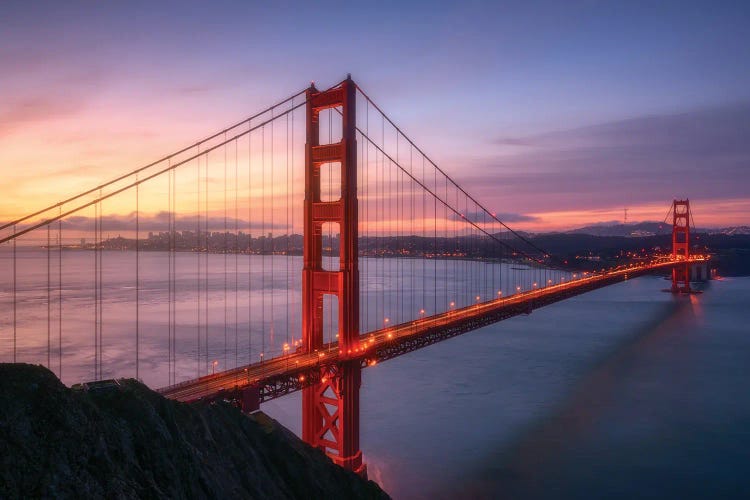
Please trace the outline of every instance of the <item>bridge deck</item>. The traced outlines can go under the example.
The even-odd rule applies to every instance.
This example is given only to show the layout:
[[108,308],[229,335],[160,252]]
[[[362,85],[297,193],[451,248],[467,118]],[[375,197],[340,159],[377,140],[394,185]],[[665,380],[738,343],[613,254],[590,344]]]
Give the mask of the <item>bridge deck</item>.
[[[158,390],[164,397],[187,402],[203,399],[226,398],[239,398],[242,390],[251,387],[256,388],[261,402],[292,392],[319,381],[321,376],[321,367],[337,364],[342,361],[358,361],[364,367],[404,354],[451,337],[482,327],[519,314],[529,313],[534,309],[586,292],[642,275],[668,269],[677,264],[685,264],[685,260],[654,262],[602,273],[596,273],[567,282],[488,301],[413,321],[367,333],[362,335],[359,348],[347,353],[339,352],[337,343],[326,344],[318,351],[311,353],[292,353],[279,357],[187,381]],[[693,258],[689,262],[700,262],[703,258]]]

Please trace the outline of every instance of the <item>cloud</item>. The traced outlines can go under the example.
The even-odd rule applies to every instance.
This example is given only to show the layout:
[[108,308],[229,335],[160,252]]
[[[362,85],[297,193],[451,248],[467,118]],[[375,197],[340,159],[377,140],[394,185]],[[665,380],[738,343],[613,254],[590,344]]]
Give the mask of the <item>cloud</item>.
[[[28,124],[40,122],[46,122],[79,114],[103,87],[108,78],[106,72],[98,67],[88,64],[78,67],[60,65],[48,60],[50,56],[43,54],[35,57],[36,63],[27,64],[28,74],[13,73],[6,82],[9,89],[8,94],[0,108],[0,137]],[[15,59],[15,53],[0,54],[0,62]]]
[[[491,222],[491,217],[483,211],[470,212],[463,214],[465,217],[453,213],[448,216],[449,220],[457,221],[468,220],[475,223]],[[497,218],[506,223],[529,222],[535,222],[541,219],[538,217],[524,214],[507,212],[505,213],[496,213]]]
[[534,145],[535,143],[533,138],[521,138],[505,137],[495,139],[494,143],[498,145],[505,146],[516,146],[529,147]]
[[35,96],[9,102],[0,112],[0,135],[4,135],[17,127],[26,123],[41,121],[56,117],[69,115],[75,113],[80,109],[81,105],[80,101],[74,100],[59,99],[43,96]]
[[[125,215],[108,215],[102,216],[102,228],[103,232],[114,231],[134,231],[136,223],[136,212]],[[164,211],[151,215],[141,214],[138,221],[140,231],[151,231],[156,232],[169,230],[169,212]],[[268,223],[263,224],[258,221],[249,222],[241,219],[227,218],[226,225],[228,231],[233,231],[236,223],[239,230],[247,232],[248,230],[257,231],[263,230],[268,231],[286,231],[288,226],[276,223],[272,225]],[[94,225],[94,218],[85,216],[72,216],[63,220],[63,230],[93,231]],[[196,215],[183,216],[177,215],[175,223],[176,231],[195,231],[198,227],[199,219]],[[204,216],[200,218],[200,229],[205,231],[206,221],[210,231],[223,231],[225,222],[223,216],[209,216],[207,222]]]
[[197,84],[193,85],[187,85],[170,90],[170,93],[177,93],[185,95],[199,94],[204,93],[211,92],[219,88],[219,86],[207,84]]
[[[745,102],[729,106],[719,106],[676,114],[645,116],[569,130],[563,130],[517,139],[513,143],[529,145],[513,154],[504,153],[477,160],[473,166],[476,174],[463,178],[468,190],[486,199],[503,198],[505,208],[512,207],[519,211],[537,213],[543,211],[616,206],[664,200],[665,205],[674,197],[739,198],[748,197],[747,187],[750,183],[750,103]],[[509,139],[499,138],[498,143],[507,143]]]

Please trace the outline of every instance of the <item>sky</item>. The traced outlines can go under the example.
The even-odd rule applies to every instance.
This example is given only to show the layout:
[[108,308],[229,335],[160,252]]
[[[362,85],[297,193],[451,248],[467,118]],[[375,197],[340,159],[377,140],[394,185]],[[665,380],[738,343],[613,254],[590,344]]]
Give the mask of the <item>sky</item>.
[[748,2],[607,2],[603,1],[533,2],[158,2],[17,2],[5,1],[0,16],[0,163],[6,188],[0,204],[0,220],[12,219],[156,159],[301,89],[314,80],[323,88],[350,74],[437,164],[483,203],[518,228],[530,230],[562,229],[623,219],[625,207],[630,221],[663,219],[672,198],[690,198],[698,227],[750,225],[750,9]]

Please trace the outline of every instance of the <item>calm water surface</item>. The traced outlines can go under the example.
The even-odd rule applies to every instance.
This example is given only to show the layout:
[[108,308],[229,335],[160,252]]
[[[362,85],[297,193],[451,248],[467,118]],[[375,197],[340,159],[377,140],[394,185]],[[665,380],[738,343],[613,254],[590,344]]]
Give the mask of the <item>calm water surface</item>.
[[[658,278],[640,278],[581,296],[430,347],[365,370],[362,391],[362,445],[371,476],[396,498],[750,498],[750,278],[713,281],[702,295],[676,298],[661,291],[668,283]],[[299,432],[299,397],[295,395],[266,404],[264,410]]]
[[[603,289],[455,338],[364,370],[362,390],[362,446],[371,477],[397,498],[750,498],[750,277],[712,282],[700,296],[676,297],[662,291],[669,283],[658,277],[644,277]],[[208,256],[208,279],[200,285],[197,254],[177,254],[177,380],[207,373],[209,360],[218,360],[219,369],[256,358],[258,352],[278,353],[289,332],[299,332],[299,258],[243,257],[238,261],[238,297],[224,295],[224,283],[234,287],[233,256],[229,256],[229,273],[225,279],[223,255]],[[449,299],[443,283],[421,282],[422,263],[388,259],[362,259],[363,274],[381,278],[364,280],[362,329],[378,327],[384,318],[438,306]],[[68,384],[91,378],[93,357],[92,253],[63,251],[63,380]],[[134,255],[129,252],[104,252],[104,376],[133,376],[134,328]],[[167,254],[154,251],[141,256],[141,377],[153,387],[167,384]],[[18,356],[21,361],[47,363],[47,268],[46,251],[19,251],[18,324]],[[500,287],[508,294],[525,273],[503,266],[436,263],[454,291],[475,288],[471,280],[480,279],[485,295]],[[299,434],[301,430],[299,393],[264,404],[262,409]],[[0,310],[0,357],[7,362],[12,352],[12,307]],[[9,256],[7,248],[0,251],[0,300],[10,305]],[[52,367],[57,374],[57,314],[53,306],[51,325]],[[264,294],[246,294],[248,271],[252,291],[265,290]],[[226,337],[231,354],[223,356]],[[51,264],[53,289],[56,264]]]

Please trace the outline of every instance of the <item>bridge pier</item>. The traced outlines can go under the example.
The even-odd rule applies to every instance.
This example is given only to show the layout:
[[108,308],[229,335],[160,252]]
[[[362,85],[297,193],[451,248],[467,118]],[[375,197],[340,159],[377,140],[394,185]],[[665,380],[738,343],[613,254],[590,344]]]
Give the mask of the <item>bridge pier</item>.
[[690,282],[690,264],[687,262],[689,258],[690,213],[689,200],[675,200],[673,202],[673,210],[672,257],[676,260],[686,260],[684,264],[675,265],[672,270],[672,285],[671,289],[672,293],[691,293]]
[[704,261],[691,264],[689,270],[689,278],[691,282],[704,282],[708,281],[712,279],[712,274],[710,266],[708,261]]
[[260,388],[255,385],[249,385],[241,390],[240,398],[241,410],[244,413],[250,413],[259,410],[260,406]]
[[366,467],[363,463],[359,442],[359,417],[360,407],[359,392],[361,384],[361,368],[359,360],[350,360],[322,370],[319,383],[303,389],[303,440],[323,450],[337,464],[366,477]]
[[[358,360],[348,359],[357,348],[359,328],[358,219],[356,126],[356,86],[349,76],[340,86],[320,92],[312,85],[307,92],[307,133],[306,150],[303,251],[304,263],[302,282],[302,340],[308,354],[323,347],[324,294],[336,296],[338,300],[338,341],[341,362],[332,367],[324,368],[319,382],[303,389],[302,417],[303,441],[322,450],[336,463],[350,470],[366,475],[359,446],[359,391],[361,383],[361,368]],[[324,270],[322,264],[322,227],[326,222],[339,224],[339,271]],[[319,115],[322,110],[339,107],[342,115],[342,138],[340,142],[320,145]],[[340,199],[332,201],[321,201],[321,167],[326,164],[339,164],[341,169]]]

